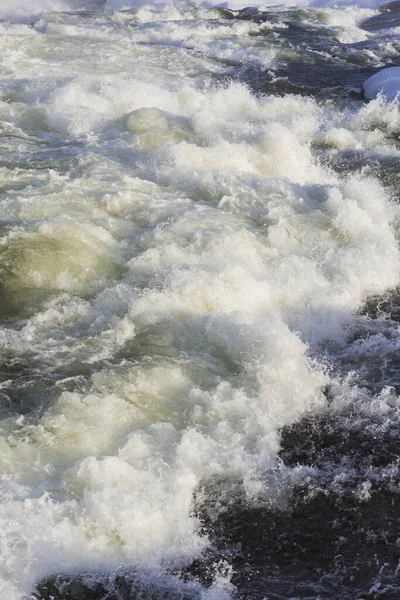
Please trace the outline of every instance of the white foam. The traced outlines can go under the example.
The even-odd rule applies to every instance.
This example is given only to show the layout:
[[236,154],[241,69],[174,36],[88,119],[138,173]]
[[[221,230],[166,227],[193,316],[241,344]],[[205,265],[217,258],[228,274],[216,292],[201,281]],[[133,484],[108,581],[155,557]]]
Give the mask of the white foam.
[[[72,11],[90,8],[106,7],[111,10],[124,11],[135,9],[145,10],[151,20],[154,12],[161,9],[165,12],[169,11],[176,16],[180,13],[182,7],[189,4],[184,0],[175,0],[171,3],[164,0],[3,0],[0,10],[0,18],[28,19],[50,11]],[[307,6],[316,8],[327,7],[355,7],[373,9],[379,7],[380,3],[376,0],[338,0],[284,0],[284,2],[276,2],[276,0],[229,0],[225,1],[213,0],[198,1],[196,6],[205,8],[220,7],[228,7],[234,10],[238,10],[247,7],[280,7]]]
[[[0,329],[0,349],[18,358],[24,378],[19,387],[35,402],[37,378],[45,388],[42,409],[24,416],[7,416],[0,421],[2,563],[0,577],[7,582],[9,597],[30,593],[39,578],[56,573],[109,572],[120,564],[158,573],[164,567],[178,568],[199,557],[208,543],[192,510],[192,497],[202,480],[218,476],[242,479],[249,502],[260,494],[283,507],[290,493],[275,471],[282,426],[327,408],[323,389],[330,379],[320,348],[327,342],[345,343],[347,328],[365,298],[399,284],[399,252],[392,224],[398,212],[380,183],[362,173],[340,177],[317,160],[315,151],[353,148],[394,154],[393,136],[400,116],[380,99],[345,111],[298,96],[256,96],[243,84],[210,85],[208,74],[225,72],[213,57],[258,60],[258,65],[274,64],[275,54],[254,51],[249,33],[259,32],[254,24],[200,23],[146,21],[143,12],[137,30],[115,15],[99,26],[70,16],[43,16],[31,41],[16,37],[15,52],[8,62],[9,98],[0,105],[4,142],[21,162],[19,169],[1,168],[3,190],[0,220],[8,226],[1,237],[1,283],[12,308],[31,301],[17,328],[11,319]],[[221,576],[203,598],[228,598],[232,591],[228,579]],[[0,391],[6,395],[12,370]],[[23,76],[30,84],[14,88]]]
[[37,16],[45,12],[54,11],[72,11],[92,5],[97,0],[2,0],[0,8],[0,18],[7,19],[7,18],[18,19],[30,19],[34,16]]
[[[333,7],[352,7],[357,6],[360,8],[374,9],[380,6],[379,0],[358,0],[355,2],[352,0],[285,0],[281,3],[274,0],[198,0],[197,5],[207,7],[227,7],[233,10],[239,10],[248,7],[256,7],[261,9],[264,7],[281,7],[308,6],[316,8],[324,7],[328,6]],[[116,10],[127,10],[145,6],[165,6],[166,2],[163,0],[107,0],[107,7]],[[179,0],[174,1],[179,5]]]

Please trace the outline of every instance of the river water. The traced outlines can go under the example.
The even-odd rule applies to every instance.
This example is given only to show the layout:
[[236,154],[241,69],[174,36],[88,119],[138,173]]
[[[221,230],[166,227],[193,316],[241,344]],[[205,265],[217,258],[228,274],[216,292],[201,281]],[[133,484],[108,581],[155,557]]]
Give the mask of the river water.
[[400,435],[399,278],[400,110],[380,97],[366,104],[361,94],[362,81],[383,67],[397,65],[400,46],[396,4],[386,11],[348,6],[220,8],[178,1],[166,4],[49,0],[3,0],[0,7],[0,355],[0,598],[6,600],[265,599],[386,600],[399,598]]

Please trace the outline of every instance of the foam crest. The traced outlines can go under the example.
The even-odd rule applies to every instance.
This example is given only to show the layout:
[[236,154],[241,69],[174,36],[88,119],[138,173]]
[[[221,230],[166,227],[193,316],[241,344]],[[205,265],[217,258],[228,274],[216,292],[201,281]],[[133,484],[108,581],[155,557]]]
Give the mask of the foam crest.
[[0,18],[5,19],[10,19],[14,21],[29,20],[46,12],[54,11],[73,11],[104,6],[106,0],[18,0],[3,0],[0,9]]
[[[209,8],[218,7],[228,7],[233,10],[238,10],[250,7],[262,8],[263,7],[283,7],[308,6],[318,8],[327,6],[338,7],[351,7],[354,3],[350,0],[298,0],[296,3],[291,0],[287,0],[278,4],[273,0],[228,0],[224,2],[217,0],[201,0],[196,3],[200,6]],[[132,9],[146,7],[164,7],[167,3],[163,0],[107,0],[107,7],[111,9],[122,11]],[[356,6],[373,9],[381,5],[377,0],[359,0]],[[179,1],[174,3],[179,6]]]
[[[324,12],[330,25],[337,28],[337,38],[341,43],[348,44],[360,42],[367,40],[371,35],[360,27],[361,22],[377,14],[377,10],[373,10],[377,4],[371,3],[362,4],[358,3],[354,6],[350,3],[343,3],[339,9],[338,3],[331,3],[332,8],[329,7],[329,3],[326,3],[327,8],[325,8]],[[320,2],[318,6],[324,6],[325,2]],[[365,9],[360,7],[365,5]]]
[[62,0],[56,0],[55,2],[51,0],[34,0],[33,2],[26,0],[5,0],[0,8],[0,18],[6,19],[7,18],[24,18],[28,19],[45,11],[54,10],[58,10],[60,11],[68,9],[68,3]]
[[176,101],[172,93],[153,84],[142,81],[137,82],[128,76],[106,76],[104,77],[88,77],[76,80],[57,90],[53,95],[47,107],[47,118],[49,125],[59,131],[78,136],[99,130],[111,120],[143,107],[151,107],[153,103],[152,97],[157,97],[157,103],[160,108],[168,108],[173,107]]

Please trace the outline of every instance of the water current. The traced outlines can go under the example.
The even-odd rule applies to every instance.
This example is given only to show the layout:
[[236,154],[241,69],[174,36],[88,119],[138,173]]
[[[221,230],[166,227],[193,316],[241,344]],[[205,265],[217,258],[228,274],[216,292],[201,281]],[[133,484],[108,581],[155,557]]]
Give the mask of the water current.
[[163,3],[81,0],[0,0],[0,600],[290,600],[398,600],[400,545],[400,333],[399,265],[400,117],[398,102],[379,97],[367,103],[360,92],[363,81],[383,67],[399,65],[400,4],[381,8],[352,6],[240,7],[237,3],[222,7],[179,1]]

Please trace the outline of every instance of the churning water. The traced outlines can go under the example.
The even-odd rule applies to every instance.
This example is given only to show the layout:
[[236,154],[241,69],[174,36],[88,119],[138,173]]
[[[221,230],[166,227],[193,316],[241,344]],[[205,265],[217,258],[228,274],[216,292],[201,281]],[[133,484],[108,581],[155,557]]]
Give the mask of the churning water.
[[399,599],[397,572],[400,555],[400,399],[400,301],[396,291],[399,281],[400,114],[397,102],[379,97],[366,104],[360,93],[362,82],[381,68],[397,64],[400,47],[396,3],[382,13],[371,7],[258,8],[216,7],[177,1],[165,4],[68,0],[1,0],[0,13],[0,350],[1,354],[0,427],[0,599],[9,600],[255,599]]

